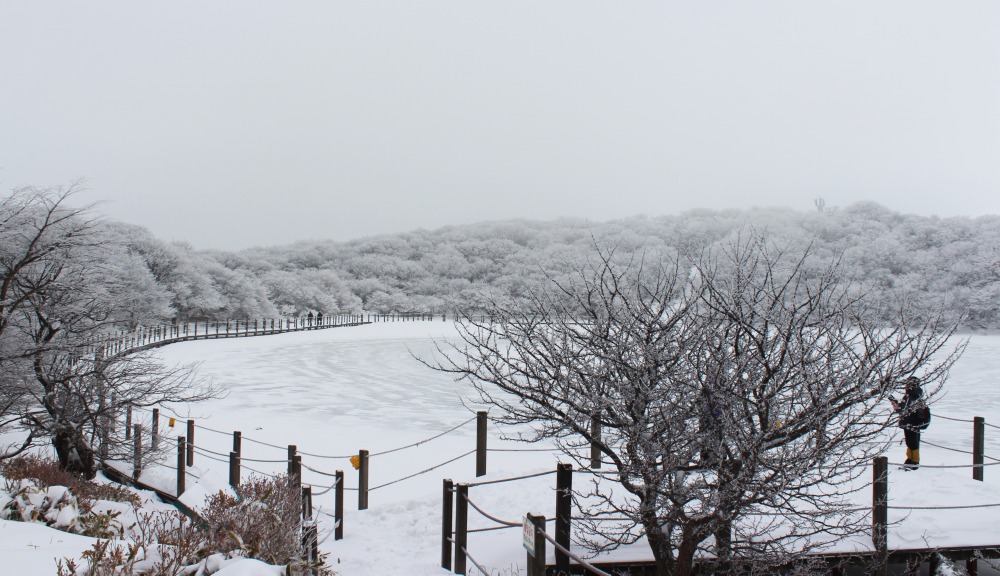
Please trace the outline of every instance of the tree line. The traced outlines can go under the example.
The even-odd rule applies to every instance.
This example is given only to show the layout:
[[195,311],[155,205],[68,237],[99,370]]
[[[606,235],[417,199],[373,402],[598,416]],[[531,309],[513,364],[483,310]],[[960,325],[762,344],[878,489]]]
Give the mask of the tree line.
[[140,227],[117,223],[108,224],[109,241],[127,255],[121,270],[139,290],[125,290],[130,302],[129,323],[176,318],[210,320],[304,314],[311,310],[328,314],[429,312],[434,313],[485,309],[490,292],[541,286],[551,278],[572,273],[594,256],[595,242],[636,253],[667,248],[689,255],[708,245],[733,236],[749,224],[787,242],[812,246],[818,266],[838,262],[844,274],[881,292],[887,302],[906,305],[920,317],[940,306],[964,318],[965,329],[1000,328],[1000,216],[940,218],[902,214],[873,203],[858,203],[841,210],[804,212],[778,209],[695,211],[677,215],[596,222],[577,220],[492,222],[369,237],[345,242],[320,240],[237,251],[197,250],[187,244],[163,242]]

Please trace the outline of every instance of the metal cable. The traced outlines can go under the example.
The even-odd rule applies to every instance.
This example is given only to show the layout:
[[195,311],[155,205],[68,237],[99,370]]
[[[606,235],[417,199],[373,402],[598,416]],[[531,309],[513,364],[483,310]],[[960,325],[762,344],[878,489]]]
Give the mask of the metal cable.
[[521,476],[502,479],[470,483],[466,484],[466,486],[471,487],[488,485],[526,479],[543,476],[556,473],[556,471],[554,470],[532,474]]
[[399,479],[375,487],[369,488],[369,492],[410,479],[419,475],[426,473],[470,455],[476,452],[475,449],[461,455],[427,469],[421,471]]
[[523,524],[519,522],[510,522],[495,517],[486,512],[469,499],[467,494],[464,495],[465,501],[483,516],[497,523],[507,527],[522,526]]
[[418,446],[448,434],[477,419],[477,417],[473,417],[468,420],[457,425],[448,430],[426,439],[409,445],[396,448],[380,452],[369,454],[369,457],[373,457],[391,453]]

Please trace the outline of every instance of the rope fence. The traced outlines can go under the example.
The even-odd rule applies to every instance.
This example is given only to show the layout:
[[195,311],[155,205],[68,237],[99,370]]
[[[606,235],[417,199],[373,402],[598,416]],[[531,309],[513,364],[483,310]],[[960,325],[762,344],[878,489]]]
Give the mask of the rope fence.
[[373,487],[369,488],[369,491],[373,491],[404,481],[429,472],[470,455],[476,453],[475,449],[470,451],[456,457],[431,467],[416,473]]
[[[312,498],[334,494],[338,506],[335,514],[337,539],[342,538],[344,512],[343,497],[344,492],[357,492],[359,510],[367,510],[369,494],[426,474],[475,454],[477,477],[486,474],[486,453],[566,452],[578,459],[585,446],[561,447],[488,447],[485,433],[489,421],[483,412],[420,440],[372,453],[362,449],[355,454],[336,455],[299,451],[295,445],[284,446],[245,436],[237,431],[229,433],[186,420],[187,436],[175,435],[173,425],[158,434],[160,419],[173,411],[135,407],[144,414],[133,422],[137,439],[144,426],[152,426],[153,434],[152,444],[176,442],[178,446],[178,465],[158,464],[178,473],[178,494],[184,477],[199,480],[200,476],[187,469],[193,462],[194,456],[229,466],[231,484],[238,489],[241,470],[272,478],[286,477],[301,490],[304,504],[308,499],[310,511]],[[570,522],[619,522],[639,526],[634,518],[609,516],[574,516],[561,499],[572,493],[571,480],[567,481],[563,470],[570,464],[560,464],[559,469],[465,483],[445,491],[445,498],[455,512],[455,530],[451,530],[450,512],[443,540],[455,554],[457,572],[459,556],[477,564],[468,554],[467,535],[524,527],[525,523],[506,520],[490,513],[469,497],[468,489],[556,475],[557,510],[555,516],[526,516],[542,523],[542,538],[556,548],[557,566],[571,560],[595,574],[607,574],[572,553],[568,536]],[[476,447],[418,471],[374,486],[368,484],[371,459],[405,452],[456,432],[476,421]],[[941,419],[974,424],[973,450],[923,440],[927,446],[972,457],[971,464],[923,464],[918,467],[932,469],[972,469],[974,479],[981,480],[984,468],[1000,465],[1000,459],[984,454],[983,429],[997,427],[978,417],[971,420],[938,415]],[[1000,508],[1000,503],[910,506],[882,501],[885,510],[908,511],[967,510]],[[316,460],[334,460],[342,458],[350,460],[358,474],[358,486],[346,487],[342,470],[332,471],[316,465]],[[233,451],[228,453],[207,447],[194,440],[195,432],[201,430],[233,438]],[[614,478],[617,474],[612,463],[597,456],[591,450],[591,466],[574,472]],[[249,443],[288,452],[285,458],[256,458],[244,456],[241,445],[244,440]],[[496,525],[468,529],[468,507]],[[287,474],[259,470],[248,465],[257,463],[287,465]],[[748,511],[747,516],[787,516],[789,511]],[[556,521],[556,538],[544,533],[544,521]],[[304,482],[303,472],[331,479],[317,483]],[[837,508],[838,514],[868,512],[875,508]],[[865,486],[878,488],[879,480]],[[315,459],[310,464],[302,461],[303,457]],[[912,465],[891,463],[905,469]],[[612,465],[607,471],[599,469],[605,465]],[[131,410],[128,414],[128,423],[133,420]],[[330,516],[327,512],[319,510],[319,515]],[[170,419],[175,423],[178,418],[175,413]],[[828,511],[817,511],[814,515],[823,515]],[[888,467],[888,459],[880,457]],[[570,466],[569,478],[574,474]]]

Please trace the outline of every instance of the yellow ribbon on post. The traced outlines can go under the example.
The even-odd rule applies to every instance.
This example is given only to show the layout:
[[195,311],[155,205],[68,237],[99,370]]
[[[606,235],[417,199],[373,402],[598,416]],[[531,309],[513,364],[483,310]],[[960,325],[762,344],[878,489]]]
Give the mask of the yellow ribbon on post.
[[168,422],[169,427],[174,427],[175,425],[175,419],[176,418],[172,417],[170,418],[169,419],[169,424]]
[[359,455],[354,455],[350,457],[350,462],[356,471],[357,469],[358,471],[360,464],[360,459]]

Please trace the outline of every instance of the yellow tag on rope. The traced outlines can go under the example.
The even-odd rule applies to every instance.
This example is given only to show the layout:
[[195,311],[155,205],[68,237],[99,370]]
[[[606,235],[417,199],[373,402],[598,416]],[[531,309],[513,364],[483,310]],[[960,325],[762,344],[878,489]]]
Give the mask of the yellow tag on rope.
[[169,427],[174,427],[175,425],[175,419],[176,418],[172,417],[170,418],[169,419]]
[[357,469],[358,471],[360,464],[360,458],[358,455],[354,455],[350,457],[350,462],[356,471]]

